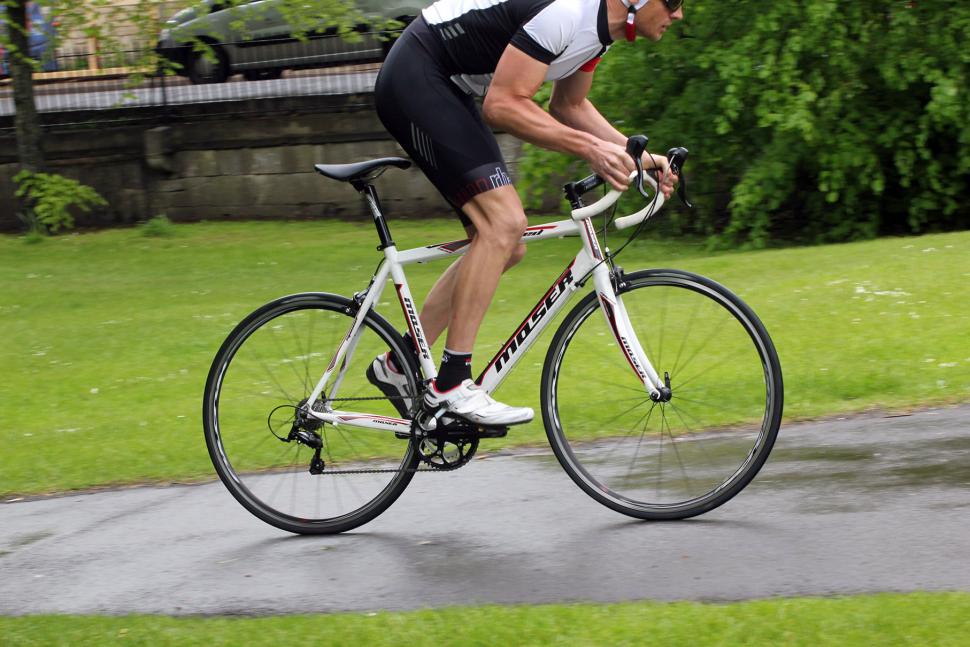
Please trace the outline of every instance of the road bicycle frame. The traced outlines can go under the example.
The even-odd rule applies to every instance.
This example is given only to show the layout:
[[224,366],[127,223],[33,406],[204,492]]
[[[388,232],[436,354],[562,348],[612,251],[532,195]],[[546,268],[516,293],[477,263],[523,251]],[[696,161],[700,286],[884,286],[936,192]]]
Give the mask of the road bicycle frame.
[[[656,399],[665,385],[649,361],[632,327],[621,299],[616,292],[610,266],[602,249],[590,218],[613,204],[620,195],[615,190],[595,204],[573,210],[572,219],[528,227],[520,240],[524,243],[579,235],[583,244],[581,249],[496,353],[476,381],[488,394],[494,391],[574,294],[591,277],[609,327],[632,370],[642,382],[646,392]],[[379,230],[389,243],[383,246],[384,258],[366,291],[355,296],[358,309],[350,329],[338,348],[307,402],[314,403],[327,391],[329,397],[335,397],[347,366],[343,359],[353,353],[359,340],[365,317],[379,300],[389,277],[393,282],[404,316],[415,344],[422,373],[428,381],[438,375],[403,268],[408,265],[461,256],[468,250],[470,240],[462,240],[399,251],[390,239],[375,194],[364,192]],[[327,423],[386,430],[405,434],[410,432],[412,420],[334,409],[328,403],[323,411],[311,409],[308,414]],[[617,226],[626,227],[641,221],[658,211],[664,201],[660,194],[639,213],[616,220]]]

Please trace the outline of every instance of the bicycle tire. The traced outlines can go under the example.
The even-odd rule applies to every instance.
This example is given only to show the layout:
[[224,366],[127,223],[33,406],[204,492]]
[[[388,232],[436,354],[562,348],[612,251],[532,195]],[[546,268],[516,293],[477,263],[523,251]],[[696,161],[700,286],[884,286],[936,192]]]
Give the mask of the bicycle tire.
[[[586,297],[565,316],[547,352],[541,383],[541,406],[547,437],[561,465],[577,485],[598,502],[626,515],[651,520],[683,519],[705,513],[727,502],[748,485],[765,463],[777,436],[783,410],[783,384],[780,362],[768,332],[753,311],[737,296],[711,279],[683,271],[662,269],[636,272],[624,276],[618,290],[641,345],[660,377],[669,372],[672,396],[668,402],[653,402],[620,350],[604,316],[592,317],[602,306],[595,292]],[[601,382],[608,390],[595,399],[589,391]]]
[[[324,423],[318,431],[325,468],[321,475],[308,472],[313,449],[294,440],[285,440],[301,402],[308,397],[342,339],[348,335],[357,306],[351,299],[324,293],[301,293],[275,300],[254,311],[234,328],[214,358],[206,383],[203,406],[203,425],[208,451],[220,479],[239,503],[260,519],[283,530],[300,534],[331,534],[353,529],[377,517],[399,497],[411,480],[419,458],[410,440],[396,438],[392,432],[352,428],[347,430]],[[399,366],[406,366],[412,393],[417,393],[417,367],[401,336],[384,318],[372,311],[365,318],[355,351],[346,357],[340,368],[346,368],[339,388],[341,397],[375,397],[367,402],[367,413],[399,417],[388,399],[380,403],[381,393],[366,380],[365,370],[377,355],[390,350]]]

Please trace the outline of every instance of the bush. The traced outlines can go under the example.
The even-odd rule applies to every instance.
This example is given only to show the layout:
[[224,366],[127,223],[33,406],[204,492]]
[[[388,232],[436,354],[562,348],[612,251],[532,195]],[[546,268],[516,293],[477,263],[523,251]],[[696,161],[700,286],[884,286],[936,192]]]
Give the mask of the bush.
[[[591,98],[607,118],[624,117],[616,126],[625,133],[649,133],[655,153],[680,144],[692,150],[687,172],[698,209],[686,215],[672,213],[674,224],[682,230],[703,234],[720,243],[763,246],[776,239],[809,242],[842,241],[883,235],[970,227],[970,99],[967,95],[970,67],[965,38],[970,29],[970,4],[959,0],[939,0],[935,2],[807,0],[803,2],[758,4],[713,2],[685,4],[686,20],[658,43],[616,44],[599,66]],[[564,167],[561,157],[531,149],[523,165],[524,183],[536,187],[538,179]]]
[[173,224],[169,218],[163,213],[152,218],[145,222],[140,226],[141,234],[147,237],[169,237],[175,235],[175,229]]
[[74,219],[71,213],[72,207],[86,212],[95,206],[104,206],[108,203],[92,188],[69,178],[57,174],[39,173],[23,170],[14,177],[14,181],[18,186],[16,196],[25,200],[28,212],[21,215],[31,232],[40,232],[57,233],[61,228],[69,229],[74,226]]

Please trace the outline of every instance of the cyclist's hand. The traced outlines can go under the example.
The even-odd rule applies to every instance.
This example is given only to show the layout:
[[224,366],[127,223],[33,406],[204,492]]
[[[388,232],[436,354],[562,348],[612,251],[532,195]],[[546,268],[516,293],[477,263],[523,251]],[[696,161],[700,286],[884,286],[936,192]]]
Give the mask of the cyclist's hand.
[[669,169],[669,162],[665,156],[659,155],[650,155],[645,153],[642,159],[642,163],[644,170],[649,171],[653,170],[655,177],[659,177],[659,189],[663,194],[666,199],[670,199],[680,178]]
[[600,139],[595,146],[591,148],[586,157],[594,172],[609,183],[615,190],[624,191],[628,188],[630,175],[636,170],[633,160],[623,147]]

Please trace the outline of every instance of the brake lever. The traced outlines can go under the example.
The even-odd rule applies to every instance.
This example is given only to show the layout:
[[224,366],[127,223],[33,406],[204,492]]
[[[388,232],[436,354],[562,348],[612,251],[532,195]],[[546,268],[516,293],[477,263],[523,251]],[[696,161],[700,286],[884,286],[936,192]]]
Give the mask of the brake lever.
[[670,149],[667,153],[670,171],[679,177],[679,182],[677,190],[678,197],[686,207],[692,209],[694,205],[687,199],[686,190],[686,179],[682,174],[682,168],[688,156],[688,149],[681,147]]
[[626,150],[633,160],[637,171],[636,180],[636,186],[638,191],[644,199],[650,200],[651,196],[646,192],[643,186],[643,179],[642,156],[648,143],[648,137],[644,135],[637,135],[629,138],[627,142]]

